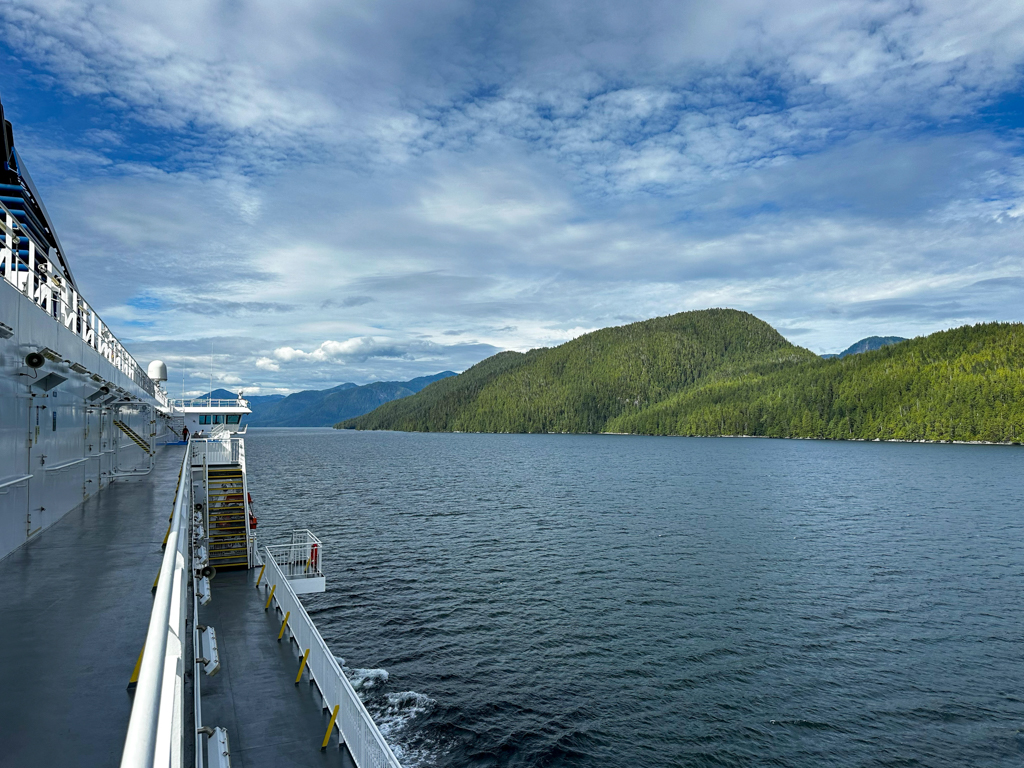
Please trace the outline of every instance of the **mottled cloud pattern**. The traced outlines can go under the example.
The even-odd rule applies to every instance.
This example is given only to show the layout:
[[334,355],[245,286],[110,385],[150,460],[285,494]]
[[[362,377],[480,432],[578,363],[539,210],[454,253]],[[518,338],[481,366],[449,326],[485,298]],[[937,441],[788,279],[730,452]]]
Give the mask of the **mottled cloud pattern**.
[[464,369],[495,351],[555,344],[596,328],[689,309],[727,305],[752,312],[817,352],[837,351],[867,334],[914,336],[969,322],[1024,319],[1019,295],[1024,281],[1024,5],[1004,2],[586,2],[356,1],[139,3],[11,0],[0,8],[3,100],[22,151],[58,225],[84,293],[142,361],[161,356],[172,369],[172,389],[203,390],[210,378],[266,393]]

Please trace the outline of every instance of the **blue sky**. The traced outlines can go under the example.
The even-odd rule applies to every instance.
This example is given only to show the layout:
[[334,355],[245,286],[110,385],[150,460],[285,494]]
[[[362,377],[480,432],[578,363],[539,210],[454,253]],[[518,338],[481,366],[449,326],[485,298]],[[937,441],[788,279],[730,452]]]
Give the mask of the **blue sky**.
[[498,350],[552,345],[597,328],[692,309],[723,305],[752,312],[815,352],[836,352],[868,334],[913,336],[976,321],[1024,321],[1024,4],[1003,2],[500,2],[91,2],[8,0],[0,9],[0,92],[20,150],[51,211],[83,293],[141,361],[163,358],[171,370],[171,393],[206,389],[211,362],[217,384],[266,393],[463,369]]

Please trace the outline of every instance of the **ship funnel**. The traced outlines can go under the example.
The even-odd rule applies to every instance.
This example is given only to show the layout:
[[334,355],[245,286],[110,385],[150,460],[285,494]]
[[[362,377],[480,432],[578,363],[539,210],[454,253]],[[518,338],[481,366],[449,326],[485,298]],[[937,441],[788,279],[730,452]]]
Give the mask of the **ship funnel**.
[[157,360],[153,360],[148,366],[147,372],[150,379],[157,382],[167,381],[168,376],[167,372],[167,368],[164,362]]

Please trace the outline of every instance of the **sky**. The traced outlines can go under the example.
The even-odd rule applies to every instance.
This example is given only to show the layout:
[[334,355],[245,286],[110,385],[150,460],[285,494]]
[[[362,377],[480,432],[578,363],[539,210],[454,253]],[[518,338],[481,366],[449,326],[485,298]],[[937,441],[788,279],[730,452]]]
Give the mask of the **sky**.
[[171,395],[222,386],[260,395],[461,370],[500,350],[553,346],[595,329],[695,309],[726,306],[754,313],[794,343],[820,353],[837,352],[866,335],[916,336],[969,323],[1024,320],[1024,8],[1019,2],[763,1],[545,0],[346,0],[179,2],[7,0],[0,7],[0,93],[19,150],[51,214],[82,293],[140,362],[166,361]]

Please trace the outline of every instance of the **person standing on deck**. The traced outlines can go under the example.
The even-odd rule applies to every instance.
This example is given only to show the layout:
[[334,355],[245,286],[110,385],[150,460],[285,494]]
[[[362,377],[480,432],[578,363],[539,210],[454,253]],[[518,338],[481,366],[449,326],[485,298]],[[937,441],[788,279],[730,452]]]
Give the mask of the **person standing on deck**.
[[187,443],[189,439],[189,431],[187,427],[188,426],[183,426],[182,435],[182,440]]

